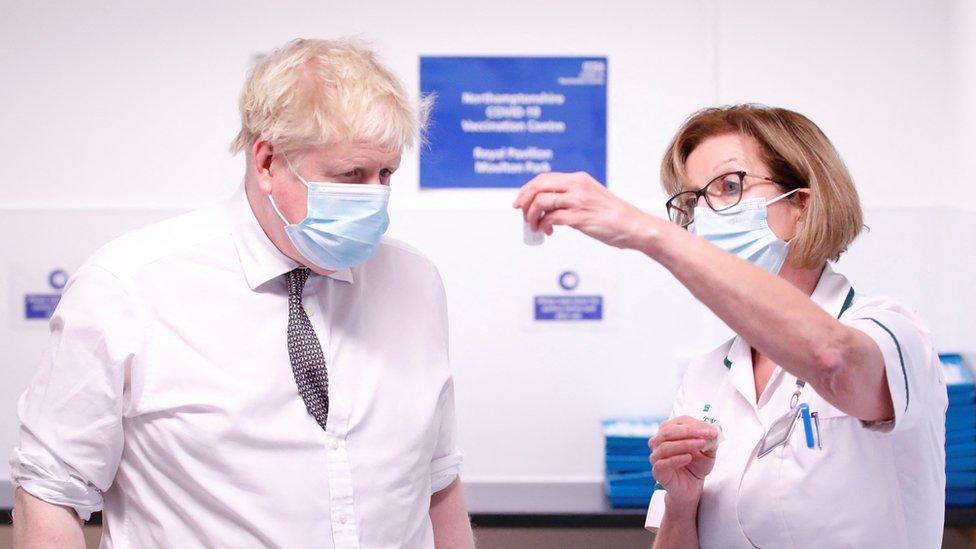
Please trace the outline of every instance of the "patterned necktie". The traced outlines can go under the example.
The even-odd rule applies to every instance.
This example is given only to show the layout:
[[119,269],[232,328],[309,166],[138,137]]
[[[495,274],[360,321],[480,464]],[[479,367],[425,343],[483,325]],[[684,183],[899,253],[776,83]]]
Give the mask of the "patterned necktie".
[[302,295],[305,284],[309,276],[309,269],[299,268],[287,273],[287,284],[289,296],[289,316],[287,338],[289,357],[299,392],[308,411],[322,428],[326,428],[329,405],[328,388],[328,378],[325,359],[320,344],[302,303]]

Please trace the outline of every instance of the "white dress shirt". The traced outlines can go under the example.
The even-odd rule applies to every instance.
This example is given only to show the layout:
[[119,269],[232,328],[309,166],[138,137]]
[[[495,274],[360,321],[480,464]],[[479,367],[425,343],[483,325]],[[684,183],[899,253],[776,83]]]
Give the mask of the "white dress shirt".
[[[910,311],[892,299],[857,295],[846,278],[827,267],[810,299],[846,324],[864,332],[876,342],[882,353],[896,418],[890,422],[867,424],[833,407],[807,383],[798,399],[819,414],[822,449],[808,449],[801,420],[788,444],[759,459],[756,446],[772,422],[788,411],[798,378],[777,367],[757,403],[750,344],[738,336],[689,365],[671,415],[719,421],[726,439],[719,445],[713,471],[706,477],[698,511],[698,535],[702,548],[797,547],[868,547],[907,548],[940,547],[943,532],[945,479],[944,429],[947,397],[943,371],[928,331]],[[664,512],[666,491],[657,488],[651,501],[646,525],[650,530],[659,527]]]
[[374,256],[362,264],[326,277],[312,275],[304,291],[304,306],[320,341],[328,368],[330,407],[325,431],[311,417],[298,393],[287,350],[288,305],[284,274],[299,266],[278,251],[259,226],[241,190],[229,202],[131,232],[105,246],[74,274],[52,319],[50,345],[39,370],[20,402],[21,440],[11,459],[13,482],[40,499],[75,508],[82,518],[104,507],[102,547],[434,547],[429,510],[431,494],[448,486],[458,474],[453,384],[448,366],[446,301],[441,281],[434,266],[414,249],[386,238]]

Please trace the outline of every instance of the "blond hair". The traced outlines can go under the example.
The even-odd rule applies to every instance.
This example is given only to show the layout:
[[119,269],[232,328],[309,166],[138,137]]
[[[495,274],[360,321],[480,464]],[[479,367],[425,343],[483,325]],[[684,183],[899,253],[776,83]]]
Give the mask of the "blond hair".
[[410,101],[400,81],[378,62],[373,52],[363,42],[353,39],[328,40],[296,39],[259,61],[250,71],[240,97],[241,129],[231,145],[231,152],[235,154],[243,150],[249,153],[256,140],[265,140],[284,152],[341,141],[365,141],[389,151],[401,151],[414,145],[422,138],[432,104],[432,97],[421,98],[416,104]]
[[833,145],[817,125],[803,115],[786,109],[747,104],[703,109],[687,119],[670,143],[662,160],[661,175],[664,188],[670,195],[680,192],[685,178],[685,164],[692,151],[706,139],[720,135],[737,134],[753,138],[758,144],[761,158],[770,172],[765,174],[786,189],[807,188],[811,190],[805,211],[798,222],[796,235],[790,243],[789,260],[795,265],[805,268],[817,268],[829,260],[837,261],[863,228],[863,216],[858,195],[849,172]]

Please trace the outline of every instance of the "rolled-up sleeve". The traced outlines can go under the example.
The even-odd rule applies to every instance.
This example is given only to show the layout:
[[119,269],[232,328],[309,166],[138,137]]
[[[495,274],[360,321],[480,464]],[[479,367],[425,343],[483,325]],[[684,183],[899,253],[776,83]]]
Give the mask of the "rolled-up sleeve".
[[932,396],[937,391],[945,391],[941,369],[938,364],[929,332],[908,313],[895,308],[872,307],[860,309],[844,322],[868,335],[877,345],[883,357],[888,387],[895,415],[892,421],[866,422],[865,427],[884,432],[893,432],[911,428],[923,419],[942,416],[932,414],[928,407],[937,404]]
[[40,367],[17,405],[20,424],[19,440],[10,459],[11,477],[15,485],[44,501],[74,508],[79,517],[86,520],[102,507],[102,493],[112,485],[123,449],[122,419],[131,395],[131,365],[140,345],[142,320],[129,293],[118,278],[98,266],[84,266],[72,277],[50,322],[50,341]]
[[462,455],[457,447],[457,429],[454,400],[454,393],[453,380],[448,380],[441,394],[438,407],[440,422],[438,437],[431,463],[431,493],[437,492],[446,488],[458,477],[462,460]]
[[430,465],[430,476],[431,494],[447,488],[458,477],[462,460],[462,453],[458,450],[457,435],[458,431],[455,407],[454,381],[449,368],[449,330],[446,294],[441,276],[433,265],[429,263],[429,279],[431,283],[430,305],[426,312],[430,315],[433,326],[432,344],[439,362],[444,366],[445,377],[438,396],[436,417],[437,425],[437,435]]

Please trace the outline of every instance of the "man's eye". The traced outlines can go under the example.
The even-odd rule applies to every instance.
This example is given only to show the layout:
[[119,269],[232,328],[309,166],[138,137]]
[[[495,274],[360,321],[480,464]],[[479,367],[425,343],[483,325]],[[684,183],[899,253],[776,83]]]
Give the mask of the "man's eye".
[[388,178],[392,176],[393,172],[392,170],[388,169],[382,169],[380,172],[380,176],[384,178]]

